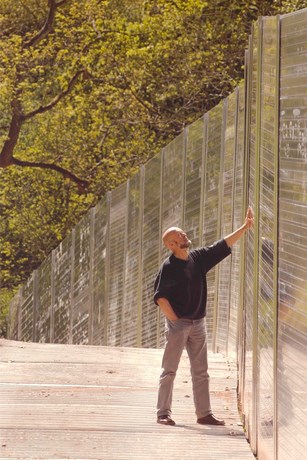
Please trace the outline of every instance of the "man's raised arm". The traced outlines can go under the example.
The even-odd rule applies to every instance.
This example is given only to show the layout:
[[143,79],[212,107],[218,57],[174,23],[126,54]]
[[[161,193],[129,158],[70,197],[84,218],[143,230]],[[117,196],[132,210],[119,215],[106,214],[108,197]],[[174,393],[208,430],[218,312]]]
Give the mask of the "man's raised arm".
[[253,211],[251,207],[249,207],[247,211],[244,224],[235,231],[224,238],[225,241],[228,246],[229,247],[230,247],[244,235],[246,231],[252,227],[254,223],[254,215]]

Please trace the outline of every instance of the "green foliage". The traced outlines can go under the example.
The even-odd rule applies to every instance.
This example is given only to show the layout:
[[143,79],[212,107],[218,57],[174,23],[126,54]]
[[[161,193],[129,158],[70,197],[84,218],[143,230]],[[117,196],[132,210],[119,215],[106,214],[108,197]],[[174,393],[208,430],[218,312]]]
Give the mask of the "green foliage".
[[[244,53],[252,23],[258,16],[289,12],[307,6],[307,1],[235,0],[231,2],[224,0],[102,0],[68,1],[57,9],[52,29],[44,38],[29,47],[29,43],[42,28],[47,18],[50,0],[2,0],[0,4],[0,151],[8,137],[8,131],[12,115],[12,102],[17,100],[25,114],[37,111],[36,115],[28,118],[23,124],[13,156],[21,160],[56,164],[90,182],[86,194],[80,194],[74,183],[53,170],[12,166],[0,170],[1,189],[0,200],[1,216],[0,235],[2,286],[9,290],[23,281],[64,237],[86,211],[103,195],[133,175],[140,165],[156,154],[188,124],[194,121],[234,90],[243,76]],[[68,93],[49,109],[45,109],[57,96],[66,91],[73,76],[82,69],[82,74]]]
[[8,324],[9,306],[11,300],[15,294],[16,293],[16,289],[6,289],[2,288],[0,291],[0,337],[6,337],[7,335]]

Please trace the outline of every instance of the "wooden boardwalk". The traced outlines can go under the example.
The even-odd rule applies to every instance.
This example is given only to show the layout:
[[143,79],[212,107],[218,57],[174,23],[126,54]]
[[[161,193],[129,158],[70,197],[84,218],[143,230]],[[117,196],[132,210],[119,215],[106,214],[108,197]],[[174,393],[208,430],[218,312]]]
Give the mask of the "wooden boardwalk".
[[236,365],[220,354],[210,354],[211,400],[214,413],[226,420],[226,427],[209,427],[197,425],[195,418],[188,359],[185,353],[176,378],[173,405],[173,417],[176,422],[176,427],[162,426],[156,423],[155,408],[162,350],[26,343],[0,339],[0,460],[17,459],[139,460],[167,459],[174,460],[250,460],[254,458],[244,435],[236,404]]

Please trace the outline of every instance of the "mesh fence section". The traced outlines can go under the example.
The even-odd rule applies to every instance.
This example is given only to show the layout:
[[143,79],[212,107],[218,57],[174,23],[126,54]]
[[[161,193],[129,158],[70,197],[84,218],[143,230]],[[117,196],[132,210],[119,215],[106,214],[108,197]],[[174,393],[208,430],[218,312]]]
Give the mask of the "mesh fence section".
[[[224,103],[223,118],[223,163],[221,166],[220,190],[221,196],[220,200],[221,204],[221,235],[225,236],[229,234],[234,230],[233,223],[234,179],[235,154],[237,105],[237,94],[233,93]],[[232,258],[228,257],[224,262],[218,266],[219,274],[217,316],[216,349],[220,351],[226,352],[229,332],[230,306],[230,292],[232,272]]]
[[88,336],[90,305],[90,240],[90,214],[88,213],[78,224],[75,228],[72,267],[72,342],[78,344],[84,344],[88,343]]
[[92,291],[93,299],[92,320],[91,327],[93,342],[94,345],[106,345],[107,323],[106,319],[107,295],[106,266],[107,258],[107,237],[108,215],[108,203],[105,196],[93,209],[93,242],[94,246],[93,251],[92,272],[93,274]]
[[123,313],[124,279],[124,266],[125,250],[126,232],[127,210],[127,184],[123,185],[112,191],[110,202],[110,222],[108,271],[109,271],[108,290],[107,342],[108,345],[116,346],[121,345],[121,336]]
[[39,342],[44,342],[49,343],[51,340],[51,317],[52,319],[51,297],[52,293],[51,288],[51,284],[52,276],[51,278],[52,263],[51,258],[53,257],[50,255],[40,266],[37,271],[37,288],[36,293],[37,297],[35,313],[35,340]]
[[140,310],[137,305],[140,305],[141,285],[140,281],[141,265],[141,246],[142,242],[141,233],[141,220],[142,214],[141,210],[142,200],[142,174],[137,174],[129,181],[129,185],[127,201],[127,214],[128,218],[127,222],[126,237],[125,264],[124,270],[125,284],[123,304],[122,336],[121,343],[125,346],[137,346],[139,343],[139,320]]
[[184,207],[184,222],[183,226],[185,231],[188,235],[194,247],[200,246],[201,212],[203,205],[203,188],[204,178],[203,174],[204,150],[204,119],[203,117],[187,128],[186,154],[185,163],[185,174]]
[[[204,167],[205,181],[204,194],[205,196],[203,218],[203,233],[202,244],[207,245],[213,244],[220,236],[220,173],[222,153],[222,132],[223,110],[223,105],[220,105],[210,111],[208,118],[207,133],[206,158]],[[215,344],[216,317],[218,274],[218,268],[217,266],[207,274],[207,296],[207,326],[209,343]]]
[[157,308],[153,303],[153,286],[159,265],[161,263],[159,247],[159,243],[161,236],[161,208],[161,188],[162,184],[161,175],[162,173],[161,154],[148,162],[145,167],[144,188],[143,227],[142,262],[142,297],[141,336],[141,345],[147,347],[156,347],[158,340],[160,324],[160,316]]
[[71,303],[72,265],[72,252],[74,236],[73,238],[74,231],[71,234],[67,236],[59,246],[53,251],[52,264],[53,288],[52,298],[53,322],[53,329],[51,332],[54,343],[71,343],[71,321],[72,317],[71,312],[72,301]]

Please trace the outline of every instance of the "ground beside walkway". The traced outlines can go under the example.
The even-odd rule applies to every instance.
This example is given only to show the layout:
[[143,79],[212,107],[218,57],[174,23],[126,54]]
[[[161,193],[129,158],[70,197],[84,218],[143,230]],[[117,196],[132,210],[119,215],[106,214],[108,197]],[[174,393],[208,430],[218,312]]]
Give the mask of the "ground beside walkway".
[[198,425],[195,419],[188,360],[185,353],[176,378],[173,405],[173,417],[177,423],[176,427],[163,426],[156,424],[155,407],[162,350],[25,343],[0,339],[0,460],[17,459],[139,460],[167,459],[174,460],[249,460],[254,458],[244,435],[236,405],[236,371],[234,363],[219,354],[210,354],[209,359],[211,382],[211,402],[216,415],[226,419],[226,427],[208,427]]

